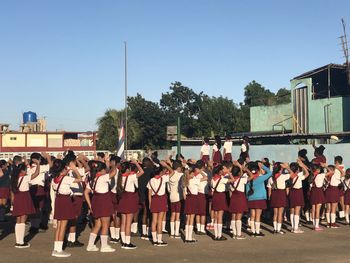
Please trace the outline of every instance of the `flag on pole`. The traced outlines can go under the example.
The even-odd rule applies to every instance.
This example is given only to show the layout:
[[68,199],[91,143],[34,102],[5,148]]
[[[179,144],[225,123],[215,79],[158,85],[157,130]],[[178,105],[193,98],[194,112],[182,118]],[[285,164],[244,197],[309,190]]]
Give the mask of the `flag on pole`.
[[117,156],[118,156],[123,159],[125,158],[124,154],[125,144],[125,133],[124,124],[122,121],[120,130],[119,134],[119,138],[117,148]]

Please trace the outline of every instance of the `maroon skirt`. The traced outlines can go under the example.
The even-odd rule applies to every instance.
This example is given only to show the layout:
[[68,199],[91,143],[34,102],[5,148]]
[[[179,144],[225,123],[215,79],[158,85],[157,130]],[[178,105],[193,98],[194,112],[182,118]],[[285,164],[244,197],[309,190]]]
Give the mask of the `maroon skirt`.
[[165,193],[164,195],[158,196],[159,195],[154,195],[152,196],[150,209],[151,213],[155,213],[166,212],[168,211],[167,202],[167,196]]
[[186,215],[193,214],[197,214],[198,212],[198,205],[197,207],[198,199],[198,195],[187,194],[185,202],[184,212]]
[[338,203],[340,199],[340,197],[339,188],[337,186],[333,186],[329,185],[325,191],[325,195],[326,203]]
[[230,153],[225,153],[224,158],[225,161],[232,161],[232,154]]
[[270,207],[273,208],[278,208],[287,207],[288,205],[288,203],[286,191],[285,189],[275,189],[271,191]]
[[110,194],[111,196],[114,209],[115,212],[119,211],[118,210],[118,202],[116,193],[110,192]]
[[10,188],[8,187],[0,187],[0,199],[9,199],[10,197]]
[[298,189],[292,188],[291,190],[290,188],[289,197],[290,207],[293,208],[297,207],[298,206],[303,207],[304,205],[304,196],[303,189]]
[[55,206],[54,215],[54,219],[59,220],[68,220],[75,219],[76,217],[75,211],[74,209],[72,197],[69,195],[65,195],[57,194],[55,200]]
[[73,206],[76,218],[80,216],[81,214],[82,207],[83,203],[83,196],[80,196],[74,195],[72,199],[73,201]]
[[30,193],[32,197],[33,203],[34,205],[37,210],[42,209],[44,208],[46,199],[47,199],[47,194],[44,187],[39,185],[34,185],[30,186]]
[[350,205],[350,192],[349,188],[346,192],[345,190],[344,197],[344,204],[346,205]]
[[249,201],[248,202],[248,208],[251,209],[262,209],[262,210],[267,208],[267,205],[266,200],[251,200]]
[[221,163],[222,161],[222,156],[220,151],[216,151],[214,154],[213,158],[213,162],[216,163]]
[[227,211],[228,209],[227,203],[226,194],[225,192],[215,192],[213,193],[212,206],[212,210],[217,211]]
[[182,202],[180,201],[176,202],[171,202],[170,205],[170,209],[172,213],[180,213],[181,211],[182,206]]
[[248,211],[248,204],[247,199],[244,192],[242,192],[235,190],[237,191],[233,191],[230,199],[229,212],[232,213],[243,213],[247,211]]
[[207,164],[210,158],[209,159],[209,155],[203,155],[201,159],[205,164]]
[[197,200],[197,206],[198,210],[196,214],[197,215],[202,216],[206,216],[207,212],[207,200],[206,195],[202,193],[198,193]]
[[35,214],[36,212],[31,196],[29,192],[30,191],[22,192],[19,191],[14,194],[13,209],[12,215],[16,217],[18,216],[29,215]]
[[113,215],[114,211],[112,200],[110,193],[111,192],[103,193],[97,193],[95,192],[92,197],[91,206],[92,206],[93,218],[109,217]]
[[323,189],[321,188],[323,187],[318,188],[316,187],[312,187],[310,191],[310,201],[311,205],[322,204],[324,204],[326,202]]
[[139,208],[139,197],[138,192],[123,192],[121,195],[118,205],[118,213],[127,214],[133,214],[137,212]]

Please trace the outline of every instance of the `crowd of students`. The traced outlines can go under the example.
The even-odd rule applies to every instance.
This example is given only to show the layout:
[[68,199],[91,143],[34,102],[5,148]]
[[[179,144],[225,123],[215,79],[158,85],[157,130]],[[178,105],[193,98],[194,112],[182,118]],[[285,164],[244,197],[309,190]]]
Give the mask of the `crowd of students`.
[[[305,217],[305,223],[311,225],[315,231],[322,231],[319,218],[325,218],[327,228],[338,228],[336,213],[349,225],[350,185],[350,169],[345,170],[341,156],[336,156],[333,164],[328,164],[323,154],[324,146],[315,147],[314,158],[309,162],[305,148],[299,151],[295,162],[285,163],[274,161],[270,163],[268,157],[258,161],[249,160],[249,139],[244,137],[240,155],[233,161],[232,154],[232,140],[227,136],[222,150],[221,139],[217,136],[211,152],[208,138],[204,139],[199,160],[185,159],[180,155],[160,161],[155,154],[142,160],[123,161],[118,156],[99,153],[94,160],[88,160],[83,154],[77,155],[71,151],[66,152],[62,158],[56,158],[44,153],[33,153],[28,161],[16,155],[10,162],[2,160],[0,164],[0,221],[4,221],[7,210],[11,207],[12,215],[15,219],[15,248],[30,248],[29,243],[25,242],[26,224],[29,219],[31,233],[38,233],[40,229],[48,229],[45,218],[51,219],[55,231],[53,257],[69,257],[70,253],[64,251],[64,243],[68,248],[85,246],[78,239],[79,225],[88,224],[91,230],[86,247],[86,251],[114,252],[115,248],[110,244],[120,243],[122,249],[136,249],[130,238],[140,232],[140,239],[151,241],[152,245],[159,247],[167,246],[164,237],[165,232],[173,239],[182,239],[187,244],[197,243],[194,235],[210,235],[216,241],[228,240],[222,232],[227,228],[231,237],[238,240],[246,238],[242,230],[254,237],[261,237],[265,235],[261,230],[261,220],[269,218],[269,212],[273,212],[272,221],[274,234],[285,234],[286,227],[282,228],[284,222],[289,221],[291,233],[302,234],[300,217]],[[247,218],[246,227],[242,226],[242,218]],[[100,239],[100,249],[96,244]]]

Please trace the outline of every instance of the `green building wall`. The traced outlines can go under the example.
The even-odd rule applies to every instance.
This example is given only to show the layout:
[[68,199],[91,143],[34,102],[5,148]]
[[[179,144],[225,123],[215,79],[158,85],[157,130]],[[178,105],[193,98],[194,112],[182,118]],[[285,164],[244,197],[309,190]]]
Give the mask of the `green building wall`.
[[292,130],[292,103],[287,103],[289,104],[285,104],[270,106],[258,106],[250,108],[250,112],[251,130],[252,132],[271,131]]

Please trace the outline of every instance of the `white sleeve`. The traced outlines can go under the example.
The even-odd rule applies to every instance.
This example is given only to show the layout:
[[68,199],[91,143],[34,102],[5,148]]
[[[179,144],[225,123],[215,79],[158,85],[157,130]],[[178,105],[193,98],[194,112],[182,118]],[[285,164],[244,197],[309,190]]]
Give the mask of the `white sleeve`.
[[247,150],[246,145],[244,144],[242,144],[241,147],[242,152],[246,152]]
[[267,188],[272,188],[273,181],[274,180],[270,177],[267,183]]

